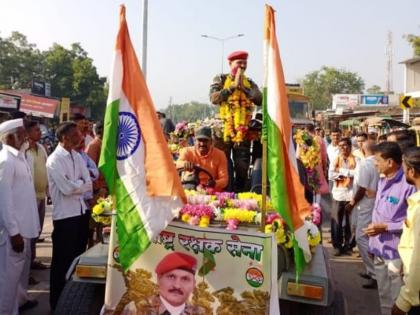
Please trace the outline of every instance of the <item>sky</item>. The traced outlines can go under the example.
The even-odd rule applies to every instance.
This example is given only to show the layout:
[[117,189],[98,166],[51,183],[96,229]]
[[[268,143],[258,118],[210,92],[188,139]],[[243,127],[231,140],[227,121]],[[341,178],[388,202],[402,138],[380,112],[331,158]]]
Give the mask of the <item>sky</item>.
[[[263,36],[264,4],[270,4],[276,11],[277,34],[286,81],[295,84],[308,73],[317,70],[326,65],[358,73],[364,80],[367,87],[378,85],[384,88],[386,80],[386,45],[389,30],[393,35],[393,87],[396,92],[403,92],[404,72],[400,62],[413,56],[411,47],[404,38],[404,34],[420,34],[420,0],[285,0],[268,2],[255,0],[148,0],[148,18],[147,82],[156,108],[165,108],[171,100],[173,104],[183,104],[191,101],[208,102],[208,90],[214,76],[221,72],[222,62],[225,72],[228,67],[226,56],[234,50],[247,50],[249,54],[247,74],[261,87],[263,73]],[[7,37],[15,30],[27,36],[29,42],[36,44],[39,49],[46,51],[54,42],[69,48],[71,43],[79,42],[93,60],[100,76],[109,76],[115,40],[118,29],[119,5],[123,2],[114,0],[0,0],[0,37]],[[142,30],[142,0],[125,0],[130,35],[141,64]],[[222,41],[201,37],[205,34],[219,38],[225,38],[239,34],[245,35],[224,41],[224,50],[222,56]]]

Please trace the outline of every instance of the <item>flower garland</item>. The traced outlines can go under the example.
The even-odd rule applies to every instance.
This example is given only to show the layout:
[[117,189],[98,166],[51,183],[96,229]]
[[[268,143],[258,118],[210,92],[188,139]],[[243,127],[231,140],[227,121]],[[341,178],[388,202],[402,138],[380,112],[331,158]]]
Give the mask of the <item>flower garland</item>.
[[188,124],[186,121],[184,121],[177,124],[174,131],[170,133],[170,138],[168,144],[168,146],[175,160],[178,158],[180,149],[188,146],[188,139],[192,134]]
[[201,227],[207,227],[210,223],[211,218],[214,217],[214,211],[212,207],[207,205],[194,205],[186,204],[180,211],[182,221],[190,224],[191,225],[198,225]]
[[[258,194],[254,192],[241,192],[243,193],[238,193],[237,197],[239,200],[248,199],[252,199],[257,201],[259,209],[260,208],[262,208],[262,194]],[[266,200],[266,209],[267,211],[271,211],[275,210],[269,197],[267,197]]]
[[[244,92],[236,88],[228,98],[227,102],[223,102],[220,106],[220,117],[224,122],[223,140],[226,142],[231,142],[239,143],[244,141],[247,134],[249,121],[250,121],[254,107],[253,103],[248,99]],[[233,82],[232,76],[227,76],[224,85],[224,89],[229,89]],[[249,89],[251,85],[248,79],[245,77],[242,82],[243,86]]]
[[237,208],[225,208],[223,212],[223,219],[227,222],[227,226],[226,229],[229,230],[236,230],[238,227],[239,223],[241,223],[245,222],[250,223],[254,222],[254,218],[256,217],[257,211],[250,210]]
[[106,198],[98,198],[97,203],[93,208],[92,211],[92,217],[95,221],[104,225],[109,225],[111,224],[112,216],[111,216],[113,208],[113,203],[112,198],[113,197],[109,196]]
[[312,191],[318,191],[320,186],[320,179],[319,174],[316,168],[320,161],[321,156],[319,144],[314,140],[312,136],[302,129],[298,129],[295,134],[294,138],[296,142],[299,146],[299,155],[298,157],[304,165],[308,179],[308,184]]

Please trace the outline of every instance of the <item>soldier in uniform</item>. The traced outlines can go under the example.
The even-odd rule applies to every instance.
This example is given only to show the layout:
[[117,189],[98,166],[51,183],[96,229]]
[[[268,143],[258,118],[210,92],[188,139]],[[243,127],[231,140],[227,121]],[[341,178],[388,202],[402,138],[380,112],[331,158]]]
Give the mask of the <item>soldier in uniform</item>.
[[[262,95],[257,85],[249,78],[244,74],[247,67],[248,52],[243,51],[238,51],[231,53],[228,57],[229,65],[231,70],[229,74],[221,74],[216,76],[213,81],[210,88],[210,101],[214,104],[220,106],[220,111],[221,117],[225,122],[225,131],[224,142],[220,144],[220,149],[224,150],[228,160],[233,156],[234,171],[235,175],[234,184],[234,191],[244,191],[248,189],[248,172],[250,160],[250,142],[247,136],[248,124],[251,117],[254,105],[259,106],[262,104]],[[242,126],[237,124],[239,113],[234,114],[234,108],[240,107],[244,106],[245,110],[239,115],[247,116],[243,118]],[[231,124],[230,130],[227,130],[227,124]],[[228,115],[225,114],[228,110]]]
[[151,297],[149,301],[151,309],[144,312],[149,315],[199,315],[204,314],[204,310],[200,307],[188,304],[188,300],[195,287],[195,274],[197,267],[197,260],[193,256],[179,252],[172,252],[164,257],[158,264],[155,269],[157,276],[157,280],[159,288],[159,295]]

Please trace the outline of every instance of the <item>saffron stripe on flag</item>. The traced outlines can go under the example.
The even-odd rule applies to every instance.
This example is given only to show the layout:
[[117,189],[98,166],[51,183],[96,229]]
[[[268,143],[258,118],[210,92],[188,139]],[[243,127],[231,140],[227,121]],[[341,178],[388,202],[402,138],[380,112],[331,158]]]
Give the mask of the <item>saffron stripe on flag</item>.
[[264,79],[264,100],[263,104],[264,118],[264,134],[267,139],[267,163],[268,177],[270,184],[270,192],[273,205],[283,217],[294,235],[293,241],[296,271],[300,274],[311,257],[306,231],[303,220],[309,212],[310,208],[304,196],[304,189],[299,179],[295,151],[292,139],[292,124],[289,112],[286,87],[275,30],[275,23],[274,10],[266,4],[264,36],[264,64],[265,68]]
[[120,16],[120,27],[117,38],[107,106],[105,116],[104,132],[99,167],[105,178],[111,193],[116,197],[115,205],[117,213],[117,229],[119,245],[119,262],[126,271],[148,247],[153,239],[167,226],[178,213],[186,198],[164,137],[145,81],[140,69],[135,52],[130,40],[125,14],[125,7],[121,5]]

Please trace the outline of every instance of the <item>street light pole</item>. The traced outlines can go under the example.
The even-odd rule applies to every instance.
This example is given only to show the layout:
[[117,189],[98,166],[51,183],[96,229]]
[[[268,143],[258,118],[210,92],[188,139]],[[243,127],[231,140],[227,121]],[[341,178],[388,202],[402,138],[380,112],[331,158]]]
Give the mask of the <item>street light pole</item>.
[[142,64],[142,70],[144,77],[145,81],[146,80],[147,74],[147,35],[148,29],[147,31],[148,25],[148,0],[143,0],[143,15],[142,42],[142,54],[141,58]]
[[243,34],[238,34],[230,36],[223,38],[221,38],[205,34],[202,34],[201,37],[215,40],[220,42],[221,44],[222,53],[221,56],[221,73],[223,73],[224,55],[224,45],[225,41],[236,38],[246,36]]

